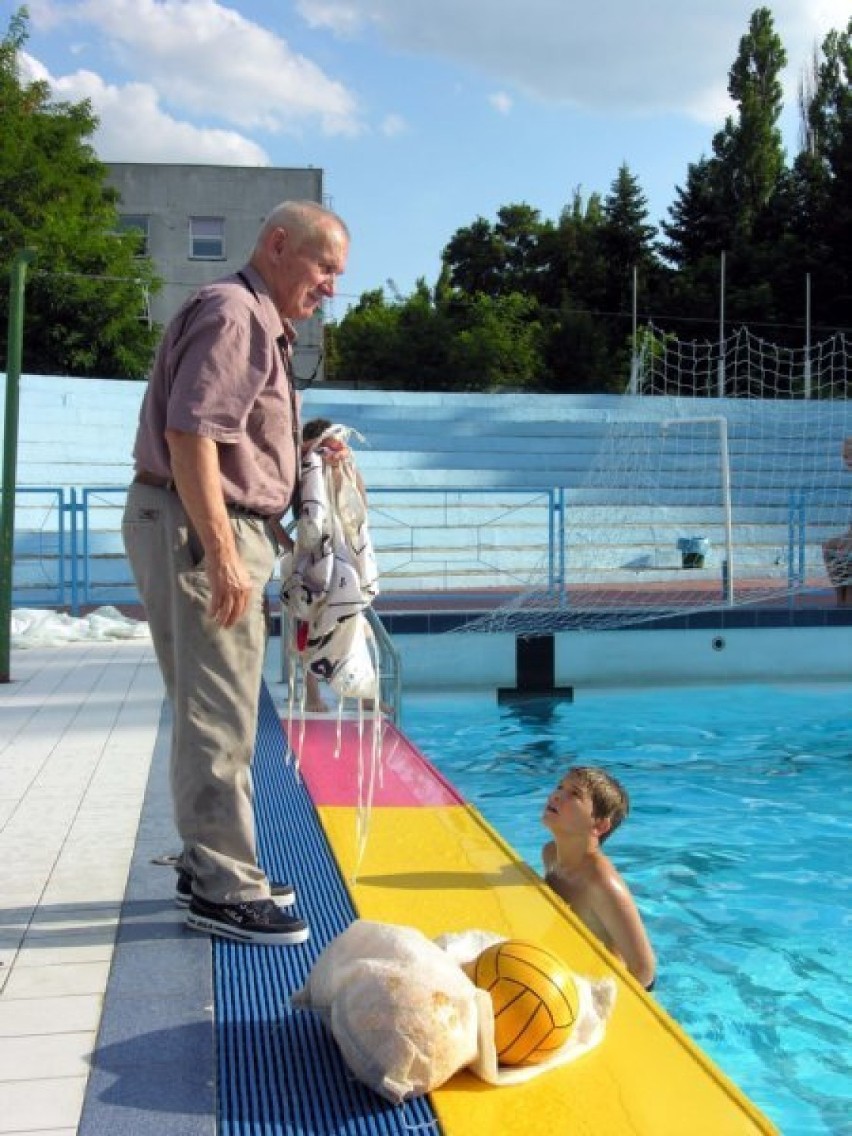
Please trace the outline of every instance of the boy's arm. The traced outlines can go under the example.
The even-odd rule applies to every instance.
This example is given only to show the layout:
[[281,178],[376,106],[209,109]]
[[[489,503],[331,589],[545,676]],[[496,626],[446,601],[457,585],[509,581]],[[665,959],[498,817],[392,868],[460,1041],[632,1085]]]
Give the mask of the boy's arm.
[[640,914],[626,884],[617,874],[613,873],[602,887],[597,888],[596,914],[606,929],[614,950],[622,959],[630,972],[646,988],[651,986],[655,978],[656,960]]

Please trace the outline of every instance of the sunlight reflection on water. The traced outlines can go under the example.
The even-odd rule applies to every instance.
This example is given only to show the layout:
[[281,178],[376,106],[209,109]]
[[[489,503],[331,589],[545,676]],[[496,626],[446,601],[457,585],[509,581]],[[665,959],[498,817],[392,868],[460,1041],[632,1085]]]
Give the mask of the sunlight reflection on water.
[[539,821],[547,794],[569,764],[600,764],[625,783],[631,798],[631,816],[606,848],[632,887],[660,960],[659,1001],[783,1131],[791,1136],[833,1136],[846,1129],[852,1101],[842,1054],[852,1052],[852,984],[848,971],[848,850],[852,819],[847,788],[852,758],[852,688],[847,684],[812,686],[748,686],[579,693],[574,702],[541,700],[498,706],[493,693],[405,697],[403,725],[415,743],[535,869],[546,832]]

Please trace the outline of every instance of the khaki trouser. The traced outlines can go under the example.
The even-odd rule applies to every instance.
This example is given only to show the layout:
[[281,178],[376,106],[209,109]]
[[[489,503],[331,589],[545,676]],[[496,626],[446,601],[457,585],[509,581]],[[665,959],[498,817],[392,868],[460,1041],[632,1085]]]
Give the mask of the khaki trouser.
[[275,545],[262,520],[234,515],[232,520],[238,551],[256,586],[250,607],[235,626],[224,630],[207,615],[210,593],[201,546],[176,492],[135,483],[129,488],[122,526],[124,542],[144,608],[173,714],[170,776],[176,826],[183,843],[181,865],[192,875],[196,892],[213,903],[237,902],[269,897],[269,883],[257,864],[250,764],[254,750],[266,631],[262,605],[264,589],[274,567]]

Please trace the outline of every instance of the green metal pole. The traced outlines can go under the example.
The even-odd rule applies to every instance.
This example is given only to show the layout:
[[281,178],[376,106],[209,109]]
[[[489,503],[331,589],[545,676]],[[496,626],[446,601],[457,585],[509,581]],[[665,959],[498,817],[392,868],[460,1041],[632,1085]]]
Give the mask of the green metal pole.
[[14,526],[20,381],[22,356],[24,301],[26,266],[35,258],[35,250],[25,249],[17,253],[12,264],[10,282],[6,380],[5,419],[3,438],[3,458],[2,505],[0,509],[0,682],[10,682],[10,655]]

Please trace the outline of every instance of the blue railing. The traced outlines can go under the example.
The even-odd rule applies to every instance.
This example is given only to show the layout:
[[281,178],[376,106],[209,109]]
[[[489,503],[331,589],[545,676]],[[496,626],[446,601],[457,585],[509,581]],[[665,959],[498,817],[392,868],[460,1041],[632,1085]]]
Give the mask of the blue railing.
[[[421,595],[499,588],[516,589],[527,585],[533,577],[555,592],[561,589],[564,576],[564,491],[560,489],[410,488],[370,487],[371,531],[379,562],[383,593],[414,591]],[[67,607],[76,615],[83,607],[139,601],[123,546],[120,527],[127,487],[102,485],[82,488],[24,487],[17,488],[12,604],[18,607]]]
[[[794,489],[790,492],[788,510],[788,542],[787,553],[788,587],[791,594],[805,586],[808,575],[808,551],[815,543],[821,546],[822,540],[815,541],[813,535],[816,530],[822,532],[827,528],[832,530],[831,535],[837,535],[837,501],[833,498],[827,502],[825,489],[818,487]],[[849,517],[852,510],[852,502],[844,509],[844,516]]]
[[[637,586],[636,562],[646,562],[663,573],[681,565],[663,563],[666,548],[672,559],[680,531],[698,522],[688,508],[657,517],[653,508],[632,509],[627,522],[620,507],[578,505],[564,487],[509,489],[458,487],[371,487],[369,493],[371,531],[379,563],[382,595],[387,598],[411,593],[424,600],[459,594],[473,602],[481,592],[493,598],[495,590],[545,592],[562,607],[572,603],[571,588],[582,583]],[[121,523],[127,487],[104,485],[81,488],[21,487],[17,489],[12,602],[15,607],[62,607],[77,615],[82,608],[110,604],[136,604],[138,597],[122,544]],[[740,574],[775,579],[780,590],[798,591],[823,574],[820,544],[826,535],[835,532],[850,509],[817,488],[792,492],[786,507],[771,510],[775,520],[749,521],[745,509],[735,516],[734,534]],[[707,508],[701,508],[701,526],[708,524]],[[272,583],[269,598],[277,599],[277,585]],[[640,582],[654,579],[648,569]],[[708,562],[707,573],[719,568]]]

